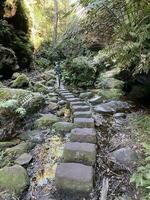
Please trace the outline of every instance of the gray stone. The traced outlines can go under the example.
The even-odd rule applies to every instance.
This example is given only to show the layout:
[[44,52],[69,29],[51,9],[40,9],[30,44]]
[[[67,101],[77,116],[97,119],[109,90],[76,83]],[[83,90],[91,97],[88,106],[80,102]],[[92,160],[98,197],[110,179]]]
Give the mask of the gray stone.
[[127,102],[117,101],[109,101],[111,102],[101,104],[97,106],[94,108],[95,112],[102,113],[114,113],[123,111],[128,110],[129,110],[130,107],[128,103]]
[[74,118],[74,123],[76,128],[94,128],[94,119],[92,118]]
[[96,146],[95,144],[85,143],[73,142],[69,142],[65,144],[64,152],[63,153],[63,157],[65,162],[75,162],[84,164],[89,165],[94,165],[96,160]]
[[124,113],[117,113],[112,116],[117,119],[120,118],[126,118],[126,114]]
[[79,101],[79,98],[67,98],[65,99],[69,102],[75,102]]
[[103,99],[101,96],[96,96],[89,100],[89,101],[92,105],[96,105],[97,104],[102,103]]
[[56,187],[61,190],[66,190],[72,192],[81,192],[90,193],[93,188],[93,168],[90,166],[86,166],[82,164],[76,163],[62,163],[57,167],[55,181],[56,179]]
[[86,111],[90,111],[90,107],[88,106],[72,106],[72,108],[73,112],[77,112]]
[[57,103],[62,106],[66,104],[66,101],[62,100]]
[[113,161],[126,166],[129,166],[135,163],[136,161],[137,163],[138,157],[137,153],[133,150],[131,148],[127,147],[128,148],[122,148],[112,152],[111,154],[110,152],[110,159]]
[[72,142],[76,142],[91,143],[96,143],[96,133],[95,129],[91,128],[74,128],[76,129],[72,129],[70,139]]
[[82,93],[78,96],[83,99],[85,98],[89,98],[93,96],[92,92],[85,92],[83,93]]
[[29,131],[25,132],[20,135],[19,134],[19,138],[23,140],[27,140],[31,142],[32,143],[39,144],[43,142],[44,140],[44,135],[48,133],[48,132],[46,129],[45,131],[39,130],[32,130],[34,131]]
[[75,98],[75,96],[74,95],[66,94],[63,96],[66,98]]
[[74,112],[73,115],[74,118],[91,118],[92,117],[92,113],[89,111],[84,111],[80,112]]
[[70,102],[70,105],[73,106],[86,106],[87,104],[86,103],[81,101],[76,101],[78,102]]
[[15,163],[23,166],[29,164],[29,163],[32,159],[32,155],[28,153],[25,153],[23,154],[16,159],[15,162]]
[[57,103],[51,102],[50,101],[48,107],[50,111],[53,111],[58,109],[58,107]]
[[4,189],[8,190],[15,193],[16,194],[22,194],[22,193],[26,188],[29,184],[29,178],[26,171],[23,167],[18,165],[16,165],[9,167],[5,167],[1,169],[0,170],[0,187]]

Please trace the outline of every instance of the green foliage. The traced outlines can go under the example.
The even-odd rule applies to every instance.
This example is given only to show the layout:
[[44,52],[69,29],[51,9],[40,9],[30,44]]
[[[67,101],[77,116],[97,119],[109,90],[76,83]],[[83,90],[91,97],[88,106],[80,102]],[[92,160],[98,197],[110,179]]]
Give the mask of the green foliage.
[[74,58],[70,63],[70,61],[65,63],[64,66],[64,80],[66,84],[73,85],[79,87],[84,87],[84,88],[92,86],[94,84],[95,76],[95,71],[96,71],[92,63],[88,57],[80,56],[76,58]]
[[150,144],[143,144],[144,149],[146,156],[144,163],[145,164],[143,164],[139,167],[138,167],[137,171],[133,174],[131,178],[131,182],[134,182],[136,185],[136,187],[141,187],[143,188],[145,192],[145,196],[144,200],[149,200],[150,196]]
[[10,99],[3,102],[0,102],[0,117],[1,121],[0,126],[1,127],[5,129],[5,133],[10,135],[15,133],[16,129],[21,121],[25,116],[26,114],[26,110],[22,107],[18,101],[14,99]]

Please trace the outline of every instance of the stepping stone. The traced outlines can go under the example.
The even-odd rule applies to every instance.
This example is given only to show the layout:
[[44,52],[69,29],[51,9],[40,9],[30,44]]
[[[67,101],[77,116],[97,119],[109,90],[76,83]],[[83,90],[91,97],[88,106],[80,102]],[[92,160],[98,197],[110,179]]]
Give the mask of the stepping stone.
[[93,169],[91,166],[87,166],[82,164],[76,163],[62,163],[58,166],[57,166],[55,178],[56,183],[56,187],[60,190],[67,190],[67,191],[76,193],[77,192],[90,193],[93,188],[93,175],[94,177]]
[[74,118],[74,123],[76,128],[94,128],[94,119],[92,118]]
[[86,103],[81,101],[76,101],[78,102],[70,102],[70,105],[73,106],[86,106],[87,104]]
[[63,96],[66,98],[75,98],[75,96],[73,95],[68,94]]
[[32,159],[32,155],[27,153],[25,153],[23,154],[16,159],[15,162],[15,163],[23,166],[29,164],[29,163]]
[[75,162],[84,164],[93,166],[95,164],[96,160],[96,146],[95,144],[85,143],[73,142],[69,142],[65,144],[64,152],[63,153],[63,157],[65,162]]
[[72,129],[70,137],[71,142],[76,142],[91,143],[96,143],[96,133],[95,129],[91,128],[74,128],[76,129]]
[[79,101],[79,98],[67,98],[65,99],[69,102],[74,102]]
[[90,107],[88,106],[72,106],[73,113],[74,112],[78,112],[85,111],[89,111],[90,109]]
[[81,112],[74,112],[73,117],[76,118],[91,118],[92,117],[92,113],[89,111],[85,111]]

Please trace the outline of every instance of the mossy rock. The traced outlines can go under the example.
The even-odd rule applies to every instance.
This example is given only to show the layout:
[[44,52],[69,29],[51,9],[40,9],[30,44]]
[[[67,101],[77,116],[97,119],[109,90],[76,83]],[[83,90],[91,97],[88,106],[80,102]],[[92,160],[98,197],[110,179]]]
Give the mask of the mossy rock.
[[13,74],[11,78],[13,80],[15,80],[19,75],[20,77],[20,73],[17,72],[13,73]]
[[37,92],[45,94],[48,94],[49,92],[49,91],[48,87],[47,87],[40,82],[39,82],[35,84],[34,87],[34,91]]
[[23,153],[27,153],[28,151],[31,147],[31,143],[27,142],[29,143],[25,142],[21,142],[21,143],[13,147],[9,148],[8,147],[5,151],[6,155],[12,156],[16,156],[17,154],[17,156],[23,154]]
[[30,82],[28,77],[24,74],[20,74],[22,75],[19,75],[16,79],[12,81],[12,85],[10,85],[14,88],[24,88],[29,86],[29,82]]
[[124,82],[116,79],[114,78],[107,78],[103,80],[98,83],[98,87],[100,88],[107,89],[122,89],[124,85]]
[[8,141],[0,142],[0,149],[2,149],[14,146],[20,143],[18,142],[21,140],[15,139],[14,140]]
[[118,100],[122,97],[121,96],[125,95],[124,94],[122,90],[120,89],[101,89],[100,91],[99,89],[98,95],[99,95],[105,98],[105,99]]
[[56,116],[51,114],[44,114],[43,116],[35,121],[35,127],[37,128],[44,129],[49,128],[55,123],[61,120]]
[[27,172],[22,166],[18,165],[16,165],[9,167],[5,167],[1,169],[0,170],[0,185],[1,189],[5,189],[11,192],[13,192],[18,195],[22,194],[22,193],[26,188],[29,184],[29,178]]
[[56,79],[54,70],[48,70],[50,71],[45,71],[41,76],[44,80],[49,81],[52,79],[54,79],[52,80]]
[[58,122],[54,124],[53,123],[52,129],[56,131],[54,132],[63,133],[68,133],[74,128],[74,124],[69,122]]

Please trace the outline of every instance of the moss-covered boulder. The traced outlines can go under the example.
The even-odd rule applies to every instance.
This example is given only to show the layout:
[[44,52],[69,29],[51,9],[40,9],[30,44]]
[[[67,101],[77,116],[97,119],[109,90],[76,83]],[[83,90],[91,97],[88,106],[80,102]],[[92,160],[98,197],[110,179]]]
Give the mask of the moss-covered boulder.
[[98,93],[98,95],[99,95],[105,98],[106,99],[111,99],[116,100],[120,99],[120,97],[124,95],[123,91],[120,89],[100,89]]
[[0,170],[0,185],[1,189],[5,189],[16,194],[20,195],[26,188],[29,184],[29,178],[27,172],[22,166],[18,165],[16,165],[9,167],[5,167],[1,169]]
[[49,88],[44,85],[40,82],[37,82],[34,86],[34,91],[37,92],[45,94],[48,94],[50,92]]
[[54,70],[48,70],[44,72],[41,76],[44,80],[48,81],[56,79],[55,78],[55,74]]
[[58,104],[53,102],[49,102],[49,103],[48,107],[50,111],[53,111],[58,109]]
[[37,128],[44,129],[49,128],[55,123],[61,120],[56,116],[51,114],[44,114],[43,116],[35,121],[35,127]]
[[27,153],[28,151],[31,147],[31,143],[27,142],[21,142],[21,143],[13,147],[9,148],[8,147],[5,151],[6,154],[12,156],[10,155],[17,156],[23,154],[23,153]]
[[16,79],[12,81],[12,85],[10,85],[14,88],[24,88],[29,86],[29,82],[30,82],[28,77],[24,74],[22,74],[18,76],[17,77]]
[[17,72],[13,73],[13,74],[11,78],[13,80],[15,80],[18,76],[22,75],[18,72]]
[[52,128],[55,132],[62,133],[68,133],[74,128],[74,124],[69,122],[58,122],[54,124],[53,124]]
[[108,89],[122,89],[124,84],[124,82],[116,79],[114,78],[107,78],[103,80],[98,83],[99,88]]
[[6,141],[0,142],[0,149],[4,149],[10,147],[17,146],[15,145],[19,144],[19,141],[21,140],[15,139],[14,139],[10,141]]
[[17,99],[20,104],[26,109],[27,114],[32,114],[37,112],[42,108],[44,107],[45,103],[45,99],[42,95],[38,93],[34,93],[27,90],[19,89],[4,88],[0,88],[0,103],[2,101],[8,100],[13,98]]

